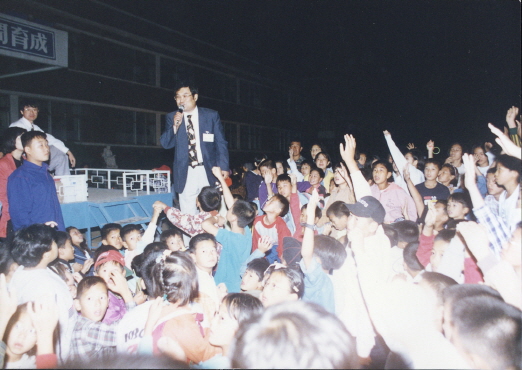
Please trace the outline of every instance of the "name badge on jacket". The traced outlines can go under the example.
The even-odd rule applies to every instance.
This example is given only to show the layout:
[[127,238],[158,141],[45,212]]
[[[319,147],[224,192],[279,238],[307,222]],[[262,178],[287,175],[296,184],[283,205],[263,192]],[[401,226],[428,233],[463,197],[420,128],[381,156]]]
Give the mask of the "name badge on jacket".
[[214,142],[214,134],[208,133],[208,132],[203,134],[203,141],[206,142]]

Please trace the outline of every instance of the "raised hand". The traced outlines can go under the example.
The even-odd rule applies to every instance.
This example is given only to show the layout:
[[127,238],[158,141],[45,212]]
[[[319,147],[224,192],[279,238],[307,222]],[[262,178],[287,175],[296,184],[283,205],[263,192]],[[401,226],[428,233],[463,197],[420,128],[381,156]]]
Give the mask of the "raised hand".
[[462,222],[457,225],[457,231],[461,234],[465,241],[468,248],[477,260],[482,260],[490,254],[489,241],[487,230],[484,225],[480,225],[474,222],[470,221],[468,222]]
[[519,109],[518,107],[512,106],[512,107],[508,109],[506,116],[506,122],[510,128],[514,128],[517,126],[516,123],[516,119],[518,115],[519,111]]
[[516,158],[521,159],[522,155],[521,148],[512,142],[509,137],[489,122],[488,126],[493,134],[494,134],[498,137],[495,140],[502,148],[505,153]]
[[258,248],[261,252],[265,253],[269,251],[272,248],[273,244],[270,236],[264,236],[260,237],[258,241]]
[[433,152],[435,147],[434,141],[433,140],[429,140],[427,144],[426,143],[426,147],[428,151],[429,152]]
[[383,133],[385,136],[391,136],[391,134],[388,130],[384,130]]
[[341,142],[340,147],[340,152],[341,156],[347,165],[351,161],[355,162],[355,157],[356,143],[355,138],[351,135],[345,134],[347,135],[344,135],[345,142],[345,146]]
[[408,150],[412,150],[416,148],[414,143],[408,143],[406,147],[407,147]]

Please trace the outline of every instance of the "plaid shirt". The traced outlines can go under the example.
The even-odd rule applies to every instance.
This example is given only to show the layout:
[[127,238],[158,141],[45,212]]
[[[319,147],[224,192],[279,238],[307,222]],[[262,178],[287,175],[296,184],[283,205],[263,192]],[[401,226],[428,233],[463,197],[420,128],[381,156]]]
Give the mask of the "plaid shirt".
[[510,239],[511,234],[507,225],[506,225],[498,214],[494,214],[490,207],[484,205],[478,208],[474,208],[473,211],[479,223],[485,225],[487,229],[490,245],[491,250],[494,252],[495,256],[500,257],[500,253],[502,250],[502,246],[506,241]]
[[80,315],[78,315],[73,329],[69,359],[74,360],[88,361],[91,359],[97,359],[107,357],[112,354],[116,353],[117,337],[116,333],[117,327],[117,323],[109,325],[99,322],[95,322]]

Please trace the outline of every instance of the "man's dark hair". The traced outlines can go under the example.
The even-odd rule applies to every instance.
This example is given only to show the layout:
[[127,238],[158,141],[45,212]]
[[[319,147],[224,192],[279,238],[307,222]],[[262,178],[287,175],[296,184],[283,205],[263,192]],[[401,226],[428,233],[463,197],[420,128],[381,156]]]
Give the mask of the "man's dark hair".
[[125,241],[125,236],[133,231],[137,231],[141,233],[142,229],[141,225],[135,224],[128,224],[124,226],[123,226],[120,232],[120,235],[123,241]]
[[217,242],[215,237],[212,234],[208,233],[203,233],[196,235],[190,239],[189,244],[188,252],[191,253],[195,253],[197,248],[197,246],[200,242],[208,240],[213,242],[215,246],[217,246]]
[[84,293],[85,293],[92,287],[98,284],[99,284],[103,285],[107,290],[107,286],[105,282],[101,277],[97,276],[90,276],[83,278],[80,282],[77,287],[77,292],[76,299],[80,299]]
[[522,181],[521,176],[521,167],[520,160],[514,157],[504,154],[497,156],[496,159],[497,163],[499,163],[504,167],[510,170],[511,171],[516,171],[519,175],[518,183]]
[[10,245],[11,255],[15,262],[28,268],[37,266],[41,262],[43,255],[51,250],[53,242],[56,242],[56,232],[52,227],[42,224],[34,224],[17,231]]
[[522,318],[521,311],[515,307],[488,296],[473,296],[454,301],[451,314],[452,325],[456,328],[455,335],[466,353],[475,355],[488,364],[487,368],[496,369],[519,369],[522,361],[522,342],[521,338],[522,328]]
[[409,242],[403,250],[403,259],[406,265],[410,270],[415,271],[421,271],[425,268],[423,266],[418,259],[416,255],[417,249],[418,251],[419,242]]
[[212,186],[206,186],[202,188],[202,189],[197,198],[199,202],[202,211],[206,212],[210,212],[216,210],[218,210],[221,204],[221,196],[220,191],[216,188]]
[[398,242],[404,242],[408,243],[415,242],[419,240],[419,228],[415,221],[405,220],[403,221],[397,222],[392,225],[397,230],[398,234]]
[[115,230],[119,230],[121,235],[122,226],[120,224],[114,223],[107,223],[109,224],[105,224],[101,229],[101,240],[107,240],[109,233]]
[[232,213],[237,217],[238,221],[238,227],[243,228],[250,224],[254,219],[256,215],[255,211],[249,202],[242,200],[237,200],[232,207]]
[[19,104],[19,110],[23,112],[24,108],[29,107],[39,109],[39,105],[35,100],[29,99],[20,99]]
[[32,141],[36,138],[42,138],[47,139],[47,136],[45,132],[33,130],[29,131],[22,134],[21,139],[22,147],[27,147],[31,145]]
[[279,215],[281,217],[283,217],[288,213],[289,209],[289,202],[283,195],[279,194],[275,194],[272,199],[274,199],[279,202],[281,207],[281,211]]
[[5,130],[3,135],[2,146],[2,151],[5,155],[6,154],[13,152],[16,148],[16,140],[19,136],[23,135],[26,131],[25,129],[18,127],[10,127]]
[[332,237],[325,235],[318,235],[314,237],[314,253],[321,260],[321,264],[322,268],[329,271],[333,269],[339,269],[344,263],[347,256],[347,253],[345,248],[339,241]]
[[266,258],[262,257],[254,259],[248,263],[245,271],[249,270],[255,272],[258,277],[260,282],[263,279],[265,271],[270,265],[270,264]]
[[339,218],[343,216],[349,217],[350,216],[350,212],[343,201],[335,201],[328,207],[327,212],[326,211],[327,216],[334,215],[334,216]]
[[319,175],[321,179],[324,179],[325,175],[325,172],[320,168],[316,167],[312,167],[310,171],[311,174],[314,171],[316,171]]
[[279,304],[269,307],[259,316],[255,316],[240,326],[230,349],[233,368],[296,368],[301,369],[312,368],[351,369],[359,367],[359,359],[357,354],[355,341],[342,322],[333,314],[316,304],[300,301],[292,301]]
[[182,88],[186,87],[190,89],[192,95],[194,95],[198,94],[198,89],[196,85],[191,81],[187,80],[188,81],[180,81],[175,85],[174,92],[176,93]]

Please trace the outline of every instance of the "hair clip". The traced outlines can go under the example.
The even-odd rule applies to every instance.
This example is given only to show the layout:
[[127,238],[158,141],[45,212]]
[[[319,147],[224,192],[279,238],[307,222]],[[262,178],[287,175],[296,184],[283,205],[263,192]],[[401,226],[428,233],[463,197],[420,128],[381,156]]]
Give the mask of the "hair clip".
[[265,271],[265,275],[272,267],[273,269],[274,270],[282,269],[286,268],[286,266],[276,261],[277,262],[273,262]]
[[295,286],[293,286],[293,290],[297,293],[299,293],[299,289]]
[[166,301],[167,301],[167,296],[166,292],[163,296],[163,300]]

